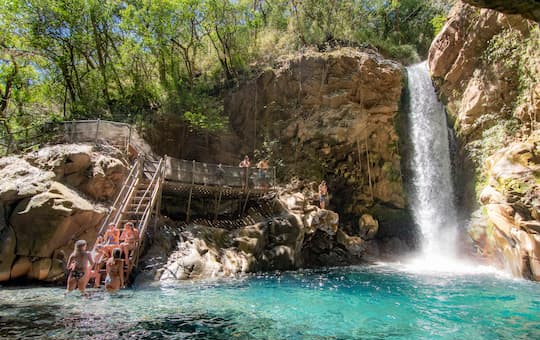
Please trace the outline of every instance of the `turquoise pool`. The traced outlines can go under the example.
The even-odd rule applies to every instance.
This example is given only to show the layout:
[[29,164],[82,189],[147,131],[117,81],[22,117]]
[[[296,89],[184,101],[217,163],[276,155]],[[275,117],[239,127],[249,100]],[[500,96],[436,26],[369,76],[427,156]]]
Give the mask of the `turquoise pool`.
[[100,291],[93,291],[88,299],[75,294],[64,297],[62,288],[0,288],[0,339],[288,339],[540,339],[540,284],[492,274],[421,274],[404,271],[395,266],[377,265],[375,266],[339,268],[247,276],[242,278],[227,280],[186,282],[155,287],[135,288],[110,296]]

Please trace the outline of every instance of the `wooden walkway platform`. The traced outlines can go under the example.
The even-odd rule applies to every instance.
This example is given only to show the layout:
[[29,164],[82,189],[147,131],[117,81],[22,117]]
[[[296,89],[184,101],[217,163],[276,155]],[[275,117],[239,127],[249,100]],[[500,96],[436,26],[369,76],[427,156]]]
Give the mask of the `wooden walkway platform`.
[[191,191],[193,197],[209,198],[214,197],[217,195],[221,195],[222,199],[235,199],[244,198],[248,195],[252,198],[256,198],[265,196],[271,194],[272,192],[270,188],[266,189],[258,188],[249,188],[245,189],[240,187],[218,186],[212,185],[202,185],[171,181],[164,181],[163,193],[181,196],[188,196]]

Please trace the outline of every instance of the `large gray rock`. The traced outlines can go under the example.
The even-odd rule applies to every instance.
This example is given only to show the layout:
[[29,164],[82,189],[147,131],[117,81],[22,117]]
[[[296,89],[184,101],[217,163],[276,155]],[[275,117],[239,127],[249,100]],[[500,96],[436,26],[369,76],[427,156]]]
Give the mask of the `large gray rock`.
[[81,197],[76,192],[57,182],[52,182],[49,190],[29,198],[23,199],[16,207],[9,221],[15,233],[17,240],[16,255],[46,257],[50,258],[55,250],[72,243],[74,237],[86,236],[90,240],[95,240],[97,231],[107,210],[98,207]]
[[0,158],[0,281],[22,278],[55,281],[63,278],[65,270],[65,261],[73,249],[74,242],[78,239],[85,239],[90,245],[94,242],[102,220],[106,213],[107,206],[91,200],[105,200],[113,198],[121,186],[127,171],[127,164],[121,153],[112,149],[104,151],[90,145],[58,145],[44,148],[21,157],[8,157]]

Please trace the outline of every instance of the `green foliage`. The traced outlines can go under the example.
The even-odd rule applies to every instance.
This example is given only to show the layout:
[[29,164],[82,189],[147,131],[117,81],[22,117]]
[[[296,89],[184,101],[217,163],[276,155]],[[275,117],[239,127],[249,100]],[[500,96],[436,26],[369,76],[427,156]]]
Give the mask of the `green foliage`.
[[525,193],[530,190],[530,185],[527,183],[519,179],[507,178],[505,179],[499,179],[498,183],[498,187],[496,189],[505,195],[512,193],[519,194],[521,195]]
[[488,47],[482,56],[485,62],[490,63],[501,63],[507,68],[516,72],[518,80],[519,92],[518,98],[515,106],[527,101],[531,87],[536,83],[540,76],[540,71],[537,66],[540,59],[540,29],[537,25],[533,25],[529,31],[529,35],[525,37],[521,31],[510,28],[504,30],[489,41]]
[[[488,182],[487,174],[484,171],[484,163],[489,156],[492,155],[506,144],[518,130],[520,125],[518,120],[513,118],[507,119],[498,119],[496,118],[490,122],[494,125],[482,132],[482,137],[475,141],[468,143],[466,147],[467,152],[477,171],[475,175],[475,189],[477,197],[479,196],[481,192]],[[488,115],[483,116],[488,118]]]
[[152,121],[155,115],[179,115],[192,129],[217,132],[227,124],[221,113],[220,100],[223,88],[232,86],[259,61],[273,63],[277,56],[312,45],[325,48],[337,45],[374,46],[386,55],[407,62],[417,61],[419,55],[425,55],[434,34],[431,22],[446,12],[448,5],[438,0],[369,1],[365,0],[270,0],[266,1],[216,0],[4,0],[0,10],[0,97],[5,98],[0,107],[3,132],[46,121],[50,115],[64,119],[79,118],[101,118],[130,121]]
[[502,33],[496,35],[489,41],[488,46],[484,52],[483,59],[491,63],[495,63],[502,62],[507,67],[512,68],[517,67],[516,58],[520,56],[518,54],[523,38],[522,34],[520,31],[512,29],[502,30]]
[[433,27],[434,31],[434,35],[437,35],[442,29],[447,19],[448,18],[444,15],[437,15],[433,17],[430,22]]
[[401,175],[399,169],[395,169],[392,164],[392,162],[385,162],[382,167],[383,172],[385,173],[389,181],[394,182],[400,182],[401,178]]

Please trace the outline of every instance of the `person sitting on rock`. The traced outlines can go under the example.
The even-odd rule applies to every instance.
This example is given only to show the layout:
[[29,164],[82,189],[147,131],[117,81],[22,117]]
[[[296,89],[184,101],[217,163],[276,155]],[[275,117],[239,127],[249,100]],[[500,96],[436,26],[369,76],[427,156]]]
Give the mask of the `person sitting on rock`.
[[94,262],[90,253],[86,250],[87,244],[85,240],[78,240],[75,244],[73,253],[69,256],[67,264],[67,269],[70,271],[67,282],[67,293],[77,288],[84,294],[86,286],[88,281],[89,267],[94,265]]
[[326,208],[328,192],[328,189],[325,181],[323,180],[320,184],[318,188],[319,196],[319,202],[321,210]]
[[120,248],[115,248],[112,253],[112,257],[107,261],[106,266],[106,271],[107,275],[105,281],[105,287],[108,292],[114,292],[118,290],[124,286],[124,261],[121,257],[122,251]]
[[129,259],[130,255],[130,251],[136,249],[139,238],[139,233],[138,229],[134,227],[133,223],[127,222],[124,226],[123,232],[120,237],[120,240],[125,241],[120,244],[123,254],[125,255],[126,263],[128,266],[128,272],[130,271],[129,269],[130,263]]

